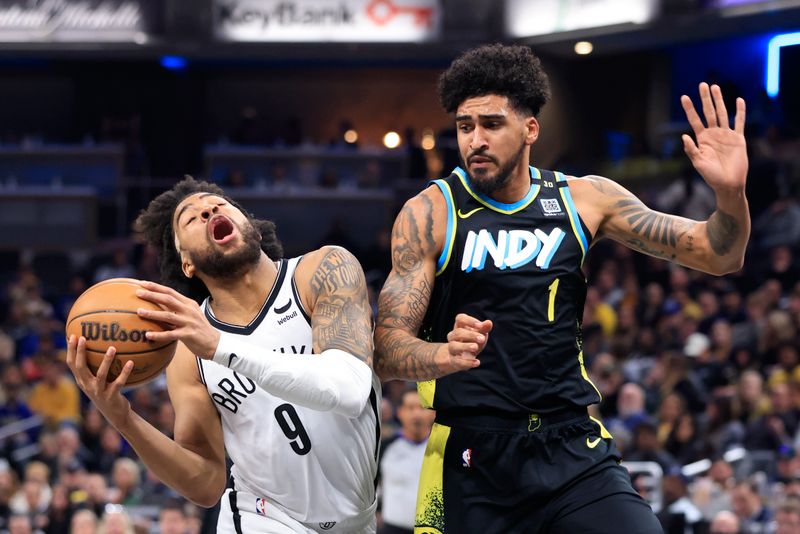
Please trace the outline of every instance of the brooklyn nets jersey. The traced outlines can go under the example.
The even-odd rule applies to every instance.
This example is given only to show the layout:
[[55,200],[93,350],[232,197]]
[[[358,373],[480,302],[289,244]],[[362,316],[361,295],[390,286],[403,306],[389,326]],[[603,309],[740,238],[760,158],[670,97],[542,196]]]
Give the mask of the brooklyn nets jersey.
[[432,182],[441,190],[447,203],[448,213],[445,245],[438,259],[435,284],[419,336],[426,341],[445,342],[457,314],[466,313],[480,320],[491,319],[494,323],[486,347],[479,356],[481,365],[477,368],[419,384],[422,402],[442,413],[504,412],[510,414],[545,413],[598,403],[601,395],[590,381],[584,366],[581,342],[581,324],[587,284],[580,268],[592,237],[577,213],[563,174],[531,168],[531,188],[524,198],[513,204],[503,204],[483,195],[472,187],[467,173],[457,167],[448,178]]
[[[317,411],[287,402],[266,392],[248,378],[214,362],[197,358],[200,375],[221,417],[226,451],[233,462],[232,473],[234,488],[263,498],[267,507],[277,505],[292,518],[303,523],[334,524],[369,509],[375,500],[378,445],[380,434],[377,406],[381,386],[375,377],[369,400],[358,418],[352,419],[330,412]],[[312,352],[312,332],[309,318],[301,303],[293,275],[300,258],[281,260],[276,281],[257,317],[248,326],[235,326],[215,319],[206,299],[203,306],[207,319],[217,329],[239,336],[260,349],[281,352],[287,358]]]

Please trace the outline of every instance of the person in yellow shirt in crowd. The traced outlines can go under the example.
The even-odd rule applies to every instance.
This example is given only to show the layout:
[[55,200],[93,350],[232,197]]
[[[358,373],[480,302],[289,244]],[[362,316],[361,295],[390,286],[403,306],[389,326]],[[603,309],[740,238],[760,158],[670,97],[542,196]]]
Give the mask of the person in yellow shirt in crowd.
[[46,426],[56,426],[64,422],[72,422],[76,423],[80,421],[80,398],[79,391],[74,381],[69,378],[65,373],[66,368],[62,362],[56,358],[48,358],[42,362],[42,380],[33,386],[28,400],[28,404],[31,410],[43,418]]

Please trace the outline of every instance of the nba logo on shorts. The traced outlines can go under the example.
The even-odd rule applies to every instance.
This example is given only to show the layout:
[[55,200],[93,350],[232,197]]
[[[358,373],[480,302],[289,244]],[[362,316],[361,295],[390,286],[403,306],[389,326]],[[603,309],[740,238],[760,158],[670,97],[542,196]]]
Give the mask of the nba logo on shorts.
[[462,454],[462,461],[463,461],[462,465],[465,467],[471,467],[471,462],[472,450],[470,449],[465,449]]
[[259,515],[266,516],[266,502],[265,500],[261,498],[257,498],[256,501],[256,506],[255,504],[256,511]]

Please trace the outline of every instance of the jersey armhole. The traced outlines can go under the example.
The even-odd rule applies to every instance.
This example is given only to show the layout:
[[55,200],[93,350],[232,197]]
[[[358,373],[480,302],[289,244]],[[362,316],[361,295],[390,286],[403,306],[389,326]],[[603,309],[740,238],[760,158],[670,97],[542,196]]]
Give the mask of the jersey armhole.
[[560,172],[555,171],[556,179],[559,185],[566,184],[558,189],[563,202],[566,207],[571,226],[577,240],[582,251],[582,265],[590,246],[591,234],[581,218],[575,206],[566,177]]
[[295,275],[296,273],[296,268],[299,264],[303,257],[302,255],[298,257],[293,270],[290,283],[292,292],[298,307],[298,308],[305,319],[309,326],[311,326],[311,319],[309,314],[299,294],[297,287]]
[[437,186],[441,192],[446,202],[447,208],[447,220],[445,240],[442,250],[437,260],[435,276],[439,276],[447,268],[452,252],[456,228],[456,224],[455,203],[450,185],[444,180],[438,179],[428,182]]

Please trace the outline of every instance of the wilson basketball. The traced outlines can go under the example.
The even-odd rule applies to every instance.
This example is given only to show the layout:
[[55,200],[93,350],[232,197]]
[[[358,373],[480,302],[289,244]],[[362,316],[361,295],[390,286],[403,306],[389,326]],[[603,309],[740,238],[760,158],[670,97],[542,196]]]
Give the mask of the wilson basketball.
[[95,375],[108,348],[112,345],[118,350],[108,374],[108,382],[115,380],[129,359],[135,363],[126,385],[133,386],[144,384],[159,375],[170,362],[175,352],[176,342],[157,344],[148,340],[144,334],[148,331],[165,331],[162,324],[138,317],[137,308],[160,310],[157,305],[139,298],[135,293],[141,286],[131,279],[117,278],[101,282],[87,289],[74,303],[67,318],[66,335],[85,336],[87,365]]

